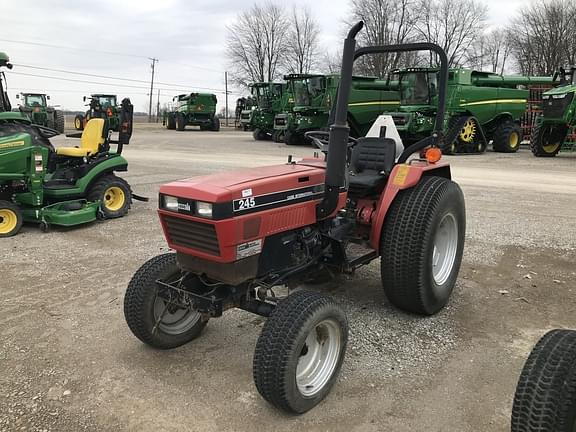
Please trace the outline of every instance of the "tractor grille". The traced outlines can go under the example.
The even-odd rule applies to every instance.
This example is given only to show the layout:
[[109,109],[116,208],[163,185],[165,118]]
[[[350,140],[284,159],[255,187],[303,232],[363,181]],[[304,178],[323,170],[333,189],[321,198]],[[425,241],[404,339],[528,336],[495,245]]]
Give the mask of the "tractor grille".
[[274,123],[275,121],[275,125],[280,126],[285,126],[286,124],[286,119],[284,118],[275,118]]
[[164,215],[163,220],[167,229],[170,242],[176,245],[196,250],[216,256],[220,256],[220,251],[215,226],[210,224],[197,222],[185,219]]
[[555,98],[550,97],[542,100],[543,113],[545,117],[552,118],[561,118],[564,114],[572,101],[574,93],[569,93],[563,98]]

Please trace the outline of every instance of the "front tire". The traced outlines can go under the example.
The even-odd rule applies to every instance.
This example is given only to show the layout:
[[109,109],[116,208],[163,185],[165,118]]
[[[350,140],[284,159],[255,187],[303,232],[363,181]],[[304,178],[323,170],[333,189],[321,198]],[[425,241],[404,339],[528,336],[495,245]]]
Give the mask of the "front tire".
[[537,124],[534,128],[531,136],[530,147],[533,154],[538,157],[553,157],[557,155],[560,150],[568,132],[568,128],[563,125]]
[[61,134],[65,133],[64,132],[65,126],[65,118],[63,112],[60,110],[55,110],[54,114],[55,120],[55,129]]
[[19,206],[10,201],[0,200],[0,238],[10,237],[19,233],[23,223],[23,215]]
[[123,179],[112,174],[103,177],[96,181],[90,190],[87,196],[89,201],[101,201],[100,210],[105,219],[109,219],[122,217],[126,215],[131,207],[132,197],[132,193],[129,184]]
[[393,305],[408,312],[424,315],[431,315],[436,313],[446,305],[454,288],[462,259],[466,223],[464,198],[461,190],[457,184],[443,177],[430,176],[422,178],[416,186],[399,192],[392,204],[385,220],[381,240],[381,273],[383,288],[388,298]]
[[520,147],[520,143],[522,139],[522,130],[520,126],[512,121],[505,121],[496,128],[493,139],[493,148],[495,152],[508,153],[514,153],[518,151]]
[[82,131],[84,128],[84,116],[80,115],[76,115],[74,121],[74,126],[77,131]]
[[212,125],[211,130],[217,132],[220,130],[220,122],[219,118],[215,117],[212,122]]
[[176,128],[176,123],[175,118],[173,114],[169,114],[167,115],[166,124],[166,128],[169,130],[175,130]]
[[260,141],[261,140],[265,140],[267,139],[267,135],[265,132],[258,128],[255,128],[253,132],[253,136],[254,140]]
[[526,362],[519,379],[513,403],[511,427],[511,432],[529,432],[533,431],[548,432],[576,432],[576,331],[562,330],[553,330],[545,335],[534,348]]
[[[177,264],[175,253],[168,253],[155,257],[144,263],[134,275],[129,283],[124,300],[124,315],[129,328],[136,337],[146,344],[158,349],[171,349],[186,344],[199,336],[208,322],[198,312],[191,309],[184,309],[169,305],[170,298],[165,298],[171,294],[161,289],[155,281],[173,282],[182,277],[182,272]],[[195,283],[201,283],[198,279]]]
[[344,312],[333,299],[317,292],[305,291],[298,291],[280,302],[267,320],[256,345],[253,364],[253,374],[256,387],[263,398],[276,407],[286,412],[300,414],[310,410],[326,397],[336,380],[344,359],[348,337],[348,323]]
[[184,131],[185,129],[186,124],[184,115],[181,113],[176,113],[175,118],[175,122],[176,130],[179,131]]

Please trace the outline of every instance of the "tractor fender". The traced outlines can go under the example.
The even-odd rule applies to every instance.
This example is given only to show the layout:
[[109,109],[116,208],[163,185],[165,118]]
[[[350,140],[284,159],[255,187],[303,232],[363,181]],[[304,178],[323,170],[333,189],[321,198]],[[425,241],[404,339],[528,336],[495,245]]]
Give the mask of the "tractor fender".
[[118,155],[103,160],[90,168],[88,172],[76,182],[76,187],[79,188],[84,195],[92,184],[105,175],[118,171],[127,171],[128,163],[126,159],[122,156]]
[[389,209],[397,195],[402,190],[408,189],[419,183],[420,179],[424,176],[438,176],[451,179],[451,172],[449,163],[443,163],[429,164],[425,162],[398,164],[393,168],[386,186],[379,199],[372,217],[370,240],[371,247],[375,250],[379,251],[382,232],[385,219]]

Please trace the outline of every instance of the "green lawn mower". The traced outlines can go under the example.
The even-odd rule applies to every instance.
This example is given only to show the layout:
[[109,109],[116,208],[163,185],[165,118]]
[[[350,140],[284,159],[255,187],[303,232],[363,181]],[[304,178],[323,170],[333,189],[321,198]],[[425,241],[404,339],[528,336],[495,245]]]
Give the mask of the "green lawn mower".
[[[38,223],[44,232],[52,225],[71,226],[87,223],[95,220],[122,217],[129,211],[132,199],[147,200],[133,194],[128,183],[114,173],[127,170],[128,162],[121,154],[123,146],[129,143],[132,132],[132,105],[125,104],[121,112],[121,126],[117,141],[110,139],[111,130],[107,119],[99,118],[88,120],[83,132],[68,136],[80,139],[80,146],[55,148],[48,139],[58,134],[55,130],[33,124],[19,113],[9,112],[0,113],[0,237],[14,236],[19,232],[24,222]],[[110,149],[111,144],[117,144],[116,152]]]

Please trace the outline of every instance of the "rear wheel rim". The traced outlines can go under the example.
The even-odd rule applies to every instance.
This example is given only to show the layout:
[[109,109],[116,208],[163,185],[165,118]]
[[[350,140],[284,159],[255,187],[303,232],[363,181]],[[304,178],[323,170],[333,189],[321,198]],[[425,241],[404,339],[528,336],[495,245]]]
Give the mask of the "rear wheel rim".
[[104,196],[104,205],[108,210],[113,211],[118,211],[123,207],[126,200],[124,191],[120,187],[112,186],[105,191]]
[[453,214],[447,213],[441,220],[436,231],[434,239],[434,246],[432,258],[432,271],[434,280],[437,285],[444,285],[452,273],[456,261],[456,257],[458,246],[458,224]]
[[337,365],[340,355],[342,340],[342,334],[340,326],[336,320],[332,319],[325,319],[316,325],[307,336],[299,357],[296,369],[296,381],[299,392],[305,397],[311,397],[315,395],[323,389],[333,375]]
[[18,221],[18,217],[15,212],[9,209],[0,209],[0,234],[7,234],[13,231],[17,227]]
[[519,141],[518,133],[514,132],[510,135],[509,144],[511,149],[515,149],[518,147]]

